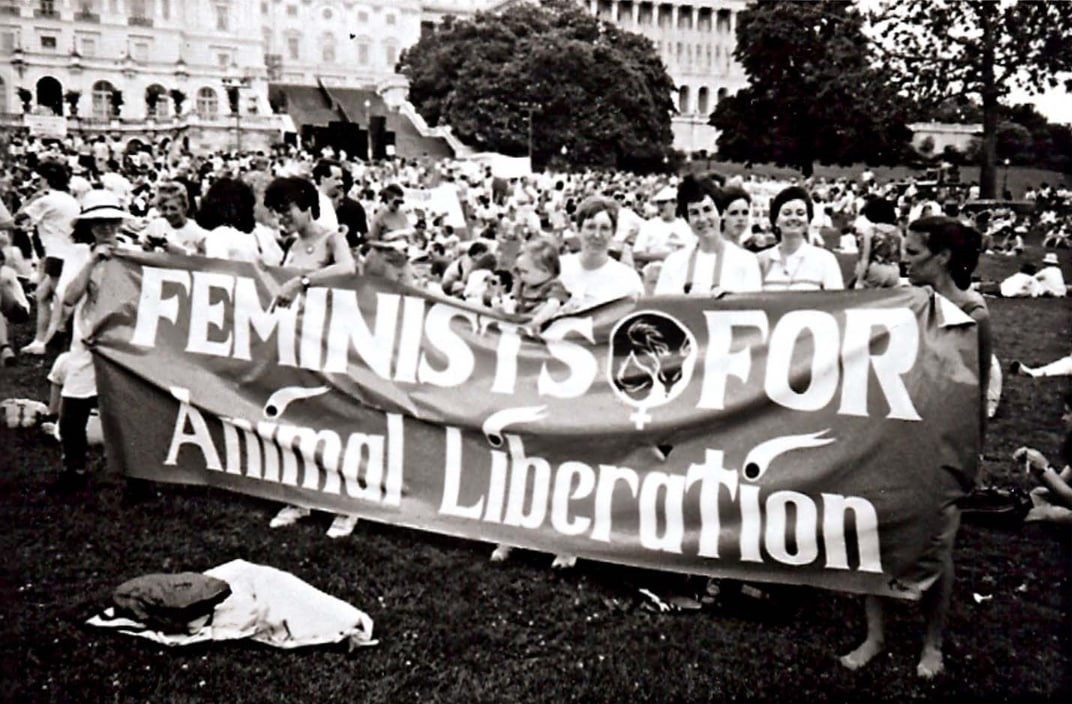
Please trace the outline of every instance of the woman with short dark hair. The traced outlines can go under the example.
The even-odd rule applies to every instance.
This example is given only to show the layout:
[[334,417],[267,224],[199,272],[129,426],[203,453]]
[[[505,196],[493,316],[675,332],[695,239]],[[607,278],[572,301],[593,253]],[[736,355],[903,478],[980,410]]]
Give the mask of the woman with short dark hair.
[[808,228],[813,216],[814,208],[811,198],[805,190],[797,186],[789,186],[775,196],[770,206],[770,219],[778,245],[758,254],[763,280],[764,291],[804,291],[845,289],[839,264],[832,252],[808,243]]
[[[982,238],[978,231],[950,217],[936,216],[918,220],[910,224],[905,244],[905,257],[910,282],[914,285],[931,287],[935,293],[950,301],[975,322],[978,333],[978,358],[975,363],[979,392],[979,443],[981,447],[986,418],[986,404],[992,348],[989,313],[983,297],[970,289],[971,276],[977,265]],[[925,619],[925,637],[916,672],[921,677],[930,679],[943,672],[942,636],[950,602],[954,573],[952,551],[961,515],[956,502],[970,492],[974,484],[976,467],[953,467],[943,465],[934,467],[942,482],[944,495],[938,530],[928,548],[908,574],[893,576],[902,583],[922,590],[921,605]],[[869,595],[866,599],[867,635],[865,641],[853,651],[841,658],[841,663],[852,670],[861,667],[885,649],[884,602],[880,597]]]

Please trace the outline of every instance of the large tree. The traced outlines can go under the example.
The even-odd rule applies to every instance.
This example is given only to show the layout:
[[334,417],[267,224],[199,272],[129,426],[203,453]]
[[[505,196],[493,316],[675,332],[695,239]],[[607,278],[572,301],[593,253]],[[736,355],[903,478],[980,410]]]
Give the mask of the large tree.
[[[956,96],[967,96],[977,99],[982,106],[983,138],[980,153],[980,188],[982,197],[994,197],[996,184],[996,152],[999,129],[1000,105],[1015,84],[1035,92],[1060,85],[1060,75],[1072,70],[1072,4],[1065,2],[1008,2],[953,0],[888,0],[872,18],[873,34],[887,75],[896,80],[903,94],[925,105],[938,103]],[[1072,80],[1064,80],[1065,85],[1072,90]]]
[[651,42],[591,16],[567,0],[545,0],[541,6],[519,4],[499,14],[478,13],[470,20],[454,21],[422,39],[400,57],[399,70],[410,80],[409,99],[430,125],[449,124],[460,139],[477,147],[515,155],[526,155],[531,144],[534,164],[544,164],[564,150],[571,163],[645,169],[661,166],[671,149],[672,83]]
[[762,0],[739,13],[735,54],[749,78],[749,86],[719,102],[710,122],[721,130],[718,143],[720,156],[739,161],[769,161],[797,167],[810,176],[814,162],[845,164],[864,162],[875,164],[894,163],[903,158],[911,135],[906,126],[907,112],[887,82],[871,66],[870,42],[863,32],[864,19],[852,3],[829,0],[818,2],[781,2]]

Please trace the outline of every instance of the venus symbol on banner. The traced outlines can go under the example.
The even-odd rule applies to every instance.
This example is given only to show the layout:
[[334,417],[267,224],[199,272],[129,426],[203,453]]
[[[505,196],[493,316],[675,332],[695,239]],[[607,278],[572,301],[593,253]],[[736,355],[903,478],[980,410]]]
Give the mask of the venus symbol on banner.
[[672,401],[688,387],[694,369],[698,344],[692,332],[678,320],[661,312],[647,310],[634,313],[619,321],[612,331],[607,370],[611,387],[618,398],[637,410],[628,417],[640,431],[652,418],[650,410]]

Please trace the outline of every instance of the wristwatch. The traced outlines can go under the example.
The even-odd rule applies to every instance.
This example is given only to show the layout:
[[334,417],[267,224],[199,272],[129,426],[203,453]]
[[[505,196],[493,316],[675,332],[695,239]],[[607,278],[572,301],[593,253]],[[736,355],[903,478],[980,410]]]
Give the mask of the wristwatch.
[[311,284],[310,280],[308,276],[303,275],[300,279],[300,283],[303,290],[307,290]]

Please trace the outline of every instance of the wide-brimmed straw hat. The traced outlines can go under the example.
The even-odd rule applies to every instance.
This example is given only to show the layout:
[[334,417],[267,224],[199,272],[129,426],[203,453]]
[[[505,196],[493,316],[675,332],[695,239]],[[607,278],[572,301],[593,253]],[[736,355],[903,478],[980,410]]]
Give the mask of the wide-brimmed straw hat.
[[134,217],[121,207],[118,197],[111,190],[97,189],[86,192],[82,198],[82,206],[81,211],[75,219],[76,221],[91,220],[104,220],[129,219]]
[[1051,265],[1055,265],[1055,266],[1059,264],[1057,254],[1052,252],[1044,255],[1042,262],[1044,264]]

